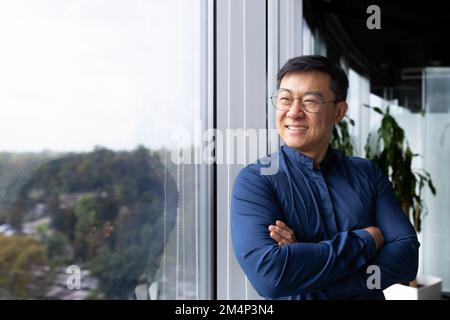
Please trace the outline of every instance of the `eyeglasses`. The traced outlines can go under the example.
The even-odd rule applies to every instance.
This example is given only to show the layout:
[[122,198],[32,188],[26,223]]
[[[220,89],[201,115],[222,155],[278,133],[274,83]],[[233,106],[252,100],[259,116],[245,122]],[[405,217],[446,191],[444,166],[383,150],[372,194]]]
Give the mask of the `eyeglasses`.
[[319,113],[321,109],[323,104],[328,103],[335,103],[343,100],[322,101],[321,95],[318,93],[307,93],[302,97],[298,98],[294,98],[289,90],[281,88],[274,91],[271,97],[271,102],[274,108],[279,109],[277,110],[285,111],[290,109],[294,100],[297,99],[301,100],[301,104],[304,111],[310,113]]

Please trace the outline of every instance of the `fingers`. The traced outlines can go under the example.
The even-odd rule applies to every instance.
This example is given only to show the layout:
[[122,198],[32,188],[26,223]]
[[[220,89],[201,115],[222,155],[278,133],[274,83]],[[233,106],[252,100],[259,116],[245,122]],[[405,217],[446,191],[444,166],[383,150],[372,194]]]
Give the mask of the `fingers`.
[[277,233],[273,231],[271,232],[270,233],[270,237],[278,243],[278,245],[280,245],[289,244],[288,240],[287,240],[282,237]]
[[379,228],[373,226],[369,226],[371,227],[363,228],[371,234],[375,242],[376,246],[376,250],[377,250],[383,246],[384,242],[384,238],[383,234]]
[[291,229],[285,224],[281,221],[277,220],[275,225],[270,225],[268,229],[269,229],[271,238],[278,242],[279,245],[283,244],[287,244],[296,242],[296,240],[295,235],[292,229]]
[[277,220],[276,223],[277,226],[281,228],[286,228],[290,230],[290,229],[283,221],[279,220]]
[[292,229],[291,229],[283,222],[279,220],[276,221],[276,225],[280,230],[280,235],[287,240],[293,242],[296,240],[295,237],[295,235]]

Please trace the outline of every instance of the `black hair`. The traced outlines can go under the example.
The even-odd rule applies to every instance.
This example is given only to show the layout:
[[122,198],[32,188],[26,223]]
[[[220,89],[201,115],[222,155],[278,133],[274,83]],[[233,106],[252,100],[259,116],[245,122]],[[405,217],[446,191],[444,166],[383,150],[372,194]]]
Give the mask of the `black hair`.
[[329,75],[331,79],[330,84],[330,88],[335,94],[337,100],[346,100],[349,84],[347,75],[341,67],[328,58],[320,55],[303,55],[305,56],[300,56],[289,59],[279,71],[277,75],[277,89],[279,87],[283,77],[288,73],[292,72],[313,71],[317,71],[325,73]]

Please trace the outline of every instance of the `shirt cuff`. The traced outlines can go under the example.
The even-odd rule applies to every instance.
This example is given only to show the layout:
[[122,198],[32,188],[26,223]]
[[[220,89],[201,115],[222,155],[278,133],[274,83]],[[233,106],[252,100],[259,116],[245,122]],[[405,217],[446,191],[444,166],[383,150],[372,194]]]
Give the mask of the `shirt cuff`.
[[353,233],[355,234],[363,241],[364,245],[364,253],[366,260],[367,261],[374,257],[376,254],[376,245],[375,241],[372,236],[367,230],[363,229],[357,229],[359,230],[354,230]]

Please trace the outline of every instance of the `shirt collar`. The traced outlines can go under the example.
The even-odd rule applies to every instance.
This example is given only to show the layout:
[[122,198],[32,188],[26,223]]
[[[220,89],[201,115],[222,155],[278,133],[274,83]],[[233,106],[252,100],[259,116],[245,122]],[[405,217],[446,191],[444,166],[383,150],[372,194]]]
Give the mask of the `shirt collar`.
[[[314,168],[314,160],[296,149],[289,146],[285,144],[281,146],[282,150],[286,153],[289,158],[296,163],[299,163],[305,166],[311,170],[315,169]],[[326,154],[324,158],[320,164],[320,170],[323,171],[327,169],[333,163],[333,159],[335,154],[335,150],[329,144]]]

